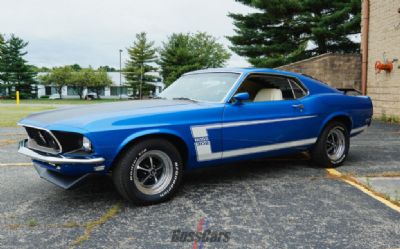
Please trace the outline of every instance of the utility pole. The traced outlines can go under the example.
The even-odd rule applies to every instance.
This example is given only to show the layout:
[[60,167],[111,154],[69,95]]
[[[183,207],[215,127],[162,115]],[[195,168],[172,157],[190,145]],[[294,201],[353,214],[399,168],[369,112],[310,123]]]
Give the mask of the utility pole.
[[143,63],[141,66],[141,73],[140,88],[140,99],[142,99],[142,92],[143,78]]
[[122,99],[121,90],[122,92],[122,61],[121,56],[122,58],[122,51],[124,50],[120,49],[119,52],[119,98]]

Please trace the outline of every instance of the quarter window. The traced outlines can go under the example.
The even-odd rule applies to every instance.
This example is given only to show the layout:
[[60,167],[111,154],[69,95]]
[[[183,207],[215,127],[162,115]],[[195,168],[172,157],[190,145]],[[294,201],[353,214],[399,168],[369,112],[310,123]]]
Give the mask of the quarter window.
[[306,91],[301,87],[300,87],[298,83],[297,83],[293,80],[289,79],[291,87],[292,87],[293,91],[293,93],[296,99],[297,99],[304,97],[306,95]]

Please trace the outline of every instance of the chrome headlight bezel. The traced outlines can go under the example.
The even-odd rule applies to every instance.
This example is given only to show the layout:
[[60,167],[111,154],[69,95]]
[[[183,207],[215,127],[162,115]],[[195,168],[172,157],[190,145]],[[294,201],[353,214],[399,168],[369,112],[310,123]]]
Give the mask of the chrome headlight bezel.
[[87,137],[83,136],[82,139],[82,150],[86,152],[92,152],[93,148],[92,149],[92,144],[91,142]]

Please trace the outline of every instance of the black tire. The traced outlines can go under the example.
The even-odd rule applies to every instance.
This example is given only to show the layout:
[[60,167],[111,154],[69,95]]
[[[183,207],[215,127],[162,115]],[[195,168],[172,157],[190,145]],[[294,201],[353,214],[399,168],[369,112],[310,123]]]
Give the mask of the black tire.
[[[313,147],[310,153],[312,161],[318,166],[324,168],[334,168],[339,166],[343,164],[343,163],[347,157],[349,149],[350,143],[350,138],[348,128],[342,123],[337,121],[333,121],[326,125],[324,129],[320,135],[316,143]],[[329,146],[331,141],[328,142],[328,138],[332,133],[336,133],[340,136],[341,132],[343,136],[343,146],[345,147],[338,151],[337,155],[333,156],[333,151]],[[328,152],[331,151],[331,153]]]
[[[127,200],[137,205],[149,205],[159,203],[168,200],[176,193],[181,181],[183,173],[183,164],[181,155],[173,144],[164,139],[147,139],[134,144],[129,147],[125,150],[116,164],[112,172],[112,177],[115,185],[119,193]],[[158,172],[155,165],[153,167],[153,159],[155,164],[157,160],[160,165],[165,165]],[[150,188],[153,182],[154,190]],[[155,178],[159,178],[158,182]],[[147,186],[145,184],[150,182]],[[160,186],[156,188],[159,184]]]

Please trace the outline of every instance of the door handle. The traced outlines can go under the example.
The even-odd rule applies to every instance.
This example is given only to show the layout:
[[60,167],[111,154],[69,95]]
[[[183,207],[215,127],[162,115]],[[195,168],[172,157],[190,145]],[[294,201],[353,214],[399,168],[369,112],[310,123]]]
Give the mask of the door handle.
[[291,106],[294,108],[300,109],[304,109],[304,105],[302,104],[295,104]]

